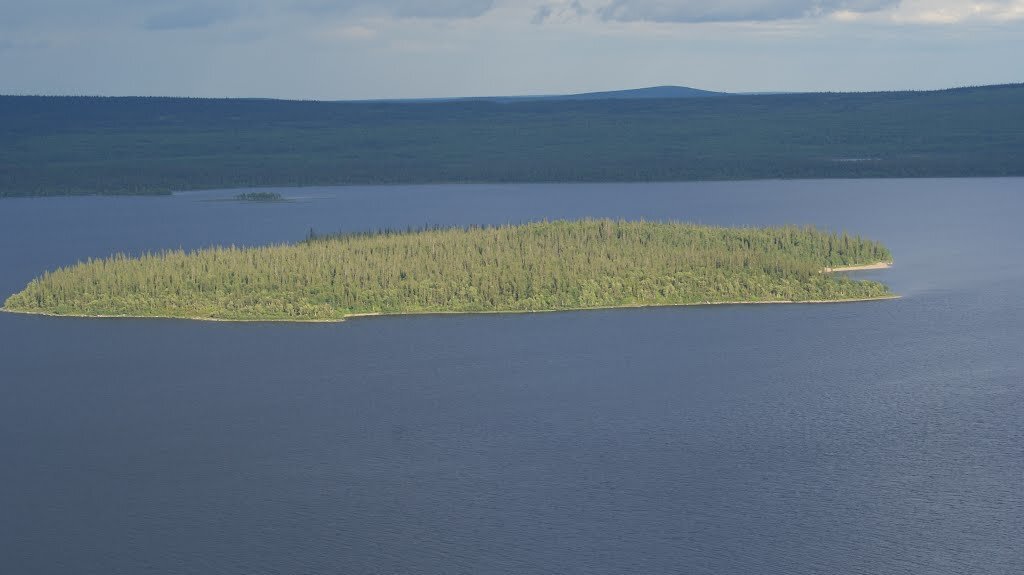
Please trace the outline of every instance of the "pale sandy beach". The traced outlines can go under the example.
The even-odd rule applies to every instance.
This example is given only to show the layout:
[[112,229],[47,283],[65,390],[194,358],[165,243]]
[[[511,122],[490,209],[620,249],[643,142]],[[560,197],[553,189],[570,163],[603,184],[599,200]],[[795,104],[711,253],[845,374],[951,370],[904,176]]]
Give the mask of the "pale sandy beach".
[[863,265],[838,267],[834,268],[824,268],[823,273],[859,271],[874,270],[891,268],[893,264],[890,262],[879,262],[879,263]]

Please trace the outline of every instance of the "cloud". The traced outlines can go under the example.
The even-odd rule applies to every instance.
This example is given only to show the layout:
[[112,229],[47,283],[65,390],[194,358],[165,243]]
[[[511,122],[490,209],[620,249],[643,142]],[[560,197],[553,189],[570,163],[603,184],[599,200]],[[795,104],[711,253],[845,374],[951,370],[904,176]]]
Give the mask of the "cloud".
[[589,15],[593,12],[586,7],[578,0],[563,0],[560,2],[543,4],[536,8],[533,16],[531,20],[532,24],[541,24],[554,21],[562,21],[575,20],[585,16]]
[[376,29],[367,26],[357,25],[353,25],[329,29],[323,33],[326,39],[334,39],[352,41],[360,41],[371,40],[377,37],[378,33]]
[[145,28],[151,30],[170,30],[207,28],[217,23],[235,18],[239,13],[232,7],[223,3],[213,4],[198,3],[198,4],[180,6],[170,11],[159,12],[148,17],[143,24]]
[[602,19],[610,21],[633,22],[637,21],[699,23],[710,22],[771,21],[825,16],[836,13],[865,13],[874,12],[898,6],[901,0],[613,0],[596,11]]
[[901,24],[957,24],[963,22],[1005,22],[1024,19],[1024,0],[734,0],[547,0],[534,12],[533,23],[541,23],[593,16],[602,21],[611,22],[696,23],[731,22],[767,22],[823,18],[846,22],[871,21]]
[[90,29],[110,32],[131,28],[157,31],[164,30],[206,28],[219,23],[230,21],[260,10],[280,0],[254,0],[243,4],[241,0],[181,0],[172,3],[160,0],[36,0],[30,2],[10,2],[10,7],[4,6],[4,0],[0,0],[0,13],[4,14],[0,21],[0,28],[29,33],[41,30],[67,30],[80,34]]
[[398,17],[421,18],[474,18],[482,15],[490,10],[494,4],[494,0],[433,0],[429,1],[415,0],[404,0],[397,2],[395,13]]
[[1024,19],[1024,0],[998,0],[976,1],[954,0],[903,0],[898,9],[891,14],[891,19],[896,22],[905,23],[938,24],[958,24],[964,22],[1005,22]]
[[302,11],[325,14],[368,13],[378,15],[388,15],[399,18],[442,19],[467,19],[479,17],[494,8],[495,0],[344,0],[340,1],[324,0],[300,0],[293,5]]

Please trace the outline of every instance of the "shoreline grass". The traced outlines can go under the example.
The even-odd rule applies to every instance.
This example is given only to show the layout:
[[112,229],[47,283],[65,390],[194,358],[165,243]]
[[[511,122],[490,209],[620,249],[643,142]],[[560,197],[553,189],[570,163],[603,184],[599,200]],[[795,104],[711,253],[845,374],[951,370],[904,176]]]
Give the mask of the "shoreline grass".
[[749,305],[804,305],[843,304],[896,300],[904,297],[896,293],[882,296],[828,300],[808,300],[804,301],[786,300],[697,302],[693,303],[605,306],[597,307],[525,310],[481,311],[413,311],[388,313],[378,312],[354,313],[335,319],[293,319],[285,318],[239,319],[207,317],[192,317],[149,315],[104,315],[68,314],[34,311],[13,310],[0,306],[0,313],[8,313],[18,315],[29,315],[54,318],[87,319],[172,320],[229,323],[288,323],[292,324],[313,323],[340,323],[354,319],[386,317],[474,315],[514,315],[567,313],[593,311],[604,311],[622,309],[644,309]]

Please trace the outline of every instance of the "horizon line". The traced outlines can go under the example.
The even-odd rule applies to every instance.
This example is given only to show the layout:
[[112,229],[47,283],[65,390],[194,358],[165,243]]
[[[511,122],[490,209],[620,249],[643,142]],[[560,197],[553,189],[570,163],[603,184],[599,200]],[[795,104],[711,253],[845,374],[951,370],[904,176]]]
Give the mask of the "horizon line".
[[[1023,81],[992,84],[963,85],[940,88],[918,89],[858,90],[778,91],[759,91],[725,92],[680,85],[663,85],[582,92],[506,95],[451,96],[392,98],[364,98],[342,99],[306,98],[289,98],[254,96],[192,96],[170,95],[128,95],[25,93],[0,93],[0,98],[54,98],[111,99],[163,99],[186,100],[239,100],[316,103],[446,103],[464,101],[518,101],[584,98],[588,96],[669,89],[690,90],[707,95],[688,98],[699,99],[732,96],[820,95],[838,95],[920,93],[936,93],[975,89],[1024,87]],[[646,98],[651,99],[689,99],[684,96],[667,96],[663,98]],[[624,99],[643,99],[639,98],[619,98]]]

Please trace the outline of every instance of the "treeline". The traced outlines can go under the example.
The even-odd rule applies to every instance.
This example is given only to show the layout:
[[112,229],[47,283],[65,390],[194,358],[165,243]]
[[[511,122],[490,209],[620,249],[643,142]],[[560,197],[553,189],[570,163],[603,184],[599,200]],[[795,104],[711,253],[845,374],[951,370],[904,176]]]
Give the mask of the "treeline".
[[7,310],[68,315],[158,316],[169,317],[314,320],[339,319],[352,314],[385,313],[521,311],[721,302],[801,301],[873,298],[890,295],[885,285],[822,272],[823,268],[891,261],[891,253],[879,243],[854,236],[827,233],[810,227],[726,228],[669,223],[587,220],[546,222],[510,226],[459,228],[314,237],[300,244],[241,249],[230,247],[187,252],[171,251],[131,258],[123,255],[88,261],[43,275],[6,301]]
[[636,100],[488,101],[354,103],[154,98],[0,97],[0,195],[107,194],[148,194],[190,189],[235,187],[472,182],[560,182],[649,181],[768,178],[1024,176],[1024,84],[933,92],[768,95]]

